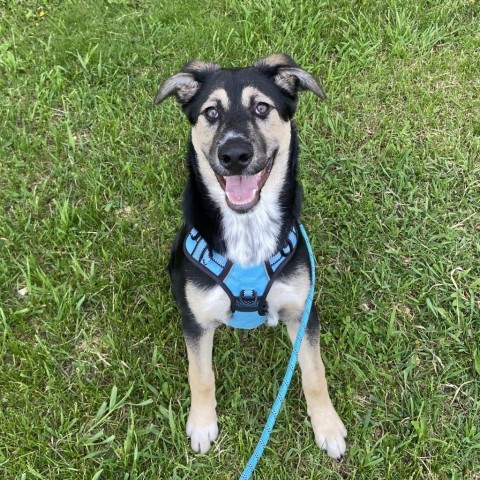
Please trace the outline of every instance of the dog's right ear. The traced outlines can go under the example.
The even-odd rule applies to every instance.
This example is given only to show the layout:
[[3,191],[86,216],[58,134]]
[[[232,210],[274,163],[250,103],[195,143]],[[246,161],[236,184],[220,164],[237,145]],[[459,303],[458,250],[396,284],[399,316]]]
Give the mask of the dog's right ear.
[[272,77],[274,82],[284,91],[291,95],[296,96],[297,92],[303,90],[307,90],[312,92],[322,100],[326,100],[326,96],[320,83],[315,80],[313,76],[298,66],[298,65],[289,55],[282,53],[277,53],[260,59],[254,62],[253,66],[259,69],[268,75]]
[[219,65],[213,63],[196,60],[186,64],[180,72],[167,79],[160,87],[154,99],[154,104],[158,104],[170,95],[175,94],[179,102],[183,105],[189,102],[199,90],[202,83],[208,75],[220,69]]

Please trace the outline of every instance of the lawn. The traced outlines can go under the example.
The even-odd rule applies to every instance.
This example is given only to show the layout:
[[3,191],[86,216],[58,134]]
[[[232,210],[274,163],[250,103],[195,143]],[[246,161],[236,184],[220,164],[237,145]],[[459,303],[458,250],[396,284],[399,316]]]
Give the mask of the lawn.
[[317,260],[316,302],[323,325],[321,344],[333,401],[349,431],[347,454],[340,463],[327,457],[314,443],[297,372],[269,444],[254,476],[258,479],[480,479],[480,2],[473,0],[338,1],[290,0],[216,0],[171,2],[151,0],[1,1],[0,13],[0,478],[64,480],[237,479],[254,447],[282,379],[291,347],[284,327],[247,332],[219,329],[214,355],[221,436],[208,454],[194,456],[184,431],[189,402],[186,355],[177,309],[170,292],[166,266],[170,245],[181,222],[180,200],[186,173],[184,158],[188,126],[173,99],[155,108],[151,102],[160,83],[190,59],[212,60],[225,66],[247,65],[262,55],[284,50],[322,81],[329,100],[322,103],[311,94],[303,94],[296,119],[302,147],[299,177],[305,193],[303,216]]

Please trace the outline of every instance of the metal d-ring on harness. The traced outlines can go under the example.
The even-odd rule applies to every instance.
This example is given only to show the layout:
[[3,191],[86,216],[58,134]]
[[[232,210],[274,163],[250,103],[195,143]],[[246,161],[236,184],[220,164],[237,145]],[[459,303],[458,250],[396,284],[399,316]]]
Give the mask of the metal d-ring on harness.
[[[258,443],[244,470],[240,476],[240,480],[249,480],[266,447],[287,392],[294,372],[300,348],[310,314],[313,301],[315,278],[315,263],[308,237],[302,225],[299,223],[293,226],[289,234],[287,244],[264,264],[244,269],[232,263],[224,257],[211,249],[196,230],[192,229],[185,239],[184,246],[184,251],[190,261],[216,281],[226,292],[230,296],[233,319],[226,324],[238,328],[254,328],[265,322],[268,309],[266,298],[269,290],[275,278],[293,255],[298,243],[298,229],[301,233],[306,243],[310,262],[311,274],[311,287],[305,303],[305,307],[284,378]],[[244,288],[238,284],[243,281],[250,288]]]

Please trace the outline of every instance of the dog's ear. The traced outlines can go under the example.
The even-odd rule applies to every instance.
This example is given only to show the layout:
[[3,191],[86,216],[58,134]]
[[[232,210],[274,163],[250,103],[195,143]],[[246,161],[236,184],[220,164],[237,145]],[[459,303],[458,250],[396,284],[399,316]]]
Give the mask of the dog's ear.
[[158,104],[170,95],[175,94],[178,100],[181,104],[185,104],[193,98],[200,88],[202,83],[208,74],[220,69],[221,67],[213,63],[195,60],[186,64],[180,72],[167,79],[160,87],[154,99],[154,104]]
[[291,57],[283,53],[277,53],[260,59],[253,63],[253,67],[257,68],[273,78],[274,82],[283,90],[294,97],[299,90],[309,90],[319,97],[320,99],[325,100],[326,96],[321,85],[309,73],[302,69],[295,63]]
[[170,95],[175,94],[180,103],[186,103],[193,97],[198,90],[200,86],[199,82],[197,82],[192,74],[188,73],[180,72],[167,79],[160,87],[154,99],[154,104],[158,104]]

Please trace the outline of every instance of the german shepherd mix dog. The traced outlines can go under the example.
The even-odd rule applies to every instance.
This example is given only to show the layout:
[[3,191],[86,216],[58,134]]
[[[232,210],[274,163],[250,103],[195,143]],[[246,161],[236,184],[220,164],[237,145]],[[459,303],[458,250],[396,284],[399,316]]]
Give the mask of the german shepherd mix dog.
[[[215,328],[223,324],[249,329],[264,322],[275,327],[280,319],[285,323],[291,340],[295,340],[311,283],[309,256],[304,238],[298,234],[298,219],[302,192],[296,181],[298,142],[292,118],[296,109],[298,91],[309,90],[324,100],[325,95],[321,87],[310,74],[299,67],[287,54],[275,54],[256,61],[251,67],[225,69],[213,63],[193,61],[163,83],[155,98],[156,105],[174,93],[192,126],[187,156],[189,175],[183,198],[184,224],[173,245],[169,268],[173,293],[181,311],[189,364],[189,383],[191,391],[191,405],[186,428],[194,452],[207,452],[218,434],[212,352]],[[333,458],[341,458],[346,448],[346,430],[330,400],[319,345],[319,320],[313,306],[299,354],[303,389],[317,444]]]

